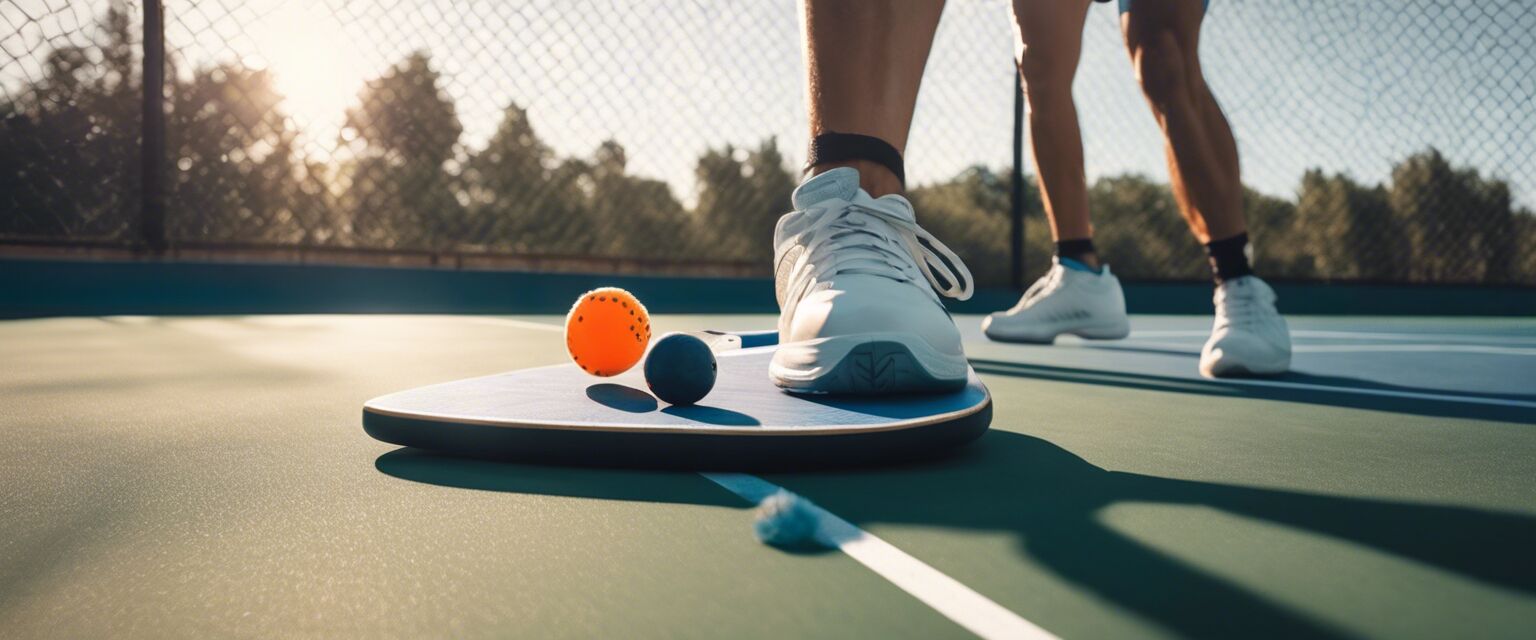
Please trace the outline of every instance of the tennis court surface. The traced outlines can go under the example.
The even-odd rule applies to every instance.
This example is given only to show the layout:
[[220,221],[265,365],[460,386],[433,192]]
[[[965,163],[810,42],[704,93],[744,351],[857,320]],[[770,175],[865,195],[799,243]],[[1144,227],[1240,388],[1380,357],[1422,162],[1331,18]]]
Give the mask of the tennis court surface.
[[[918,465],[759,477],[810,499],[890,547],[855,539],[852,552],[786,553],[754,540],[749,502],[701,474],[543,467],[449,458],[372,441],[360,428],[359,407],[370,397],[413,386],[565,361],[557,316],[116,316],[9,320],[0,324],[0,487],[0,628],[17,637],[187,636],[722,637],[961,637],[988,630],[1074,638],[1183,636],[1532,637],[1536,614],[1536,320],[1294,317],[1295,373],[1268,381],[1207,381],[1194,374],[1207,317],[1138,316],[1129,340],[1039,347],[990,343],[980,337],[975,316],[959,316],[972,362],[996,397],[992,432],[956,455]],[[660,315],[655,330],[772,328],[771,315]],[[916,595],[901,574],[919,569],[941,576]]]

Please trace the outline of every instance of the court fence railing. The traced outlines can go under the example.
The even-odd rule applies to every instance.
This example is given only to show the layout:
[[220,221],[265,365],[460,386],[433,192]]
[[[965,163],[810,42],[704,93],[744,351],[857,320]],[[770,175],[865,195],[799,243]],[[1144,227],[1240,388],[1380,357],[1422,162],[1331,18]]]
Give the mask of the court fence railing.
[[[762,277],[770,272],[772,223],[787,209],[803,155],[798,31],[792,2],[499,4],[346,2],[113,0],[6,4],[0,12],[0,146],[0,255],[318,263]],[[1455,6],[1426,0],[1294,4],[1231,0],[1215,5],[1203,42],[1208,75],[1244,147],[1245,204],[1260,272],[1277,280],[1536,287],[1536,115],[1536,5],[1510,0]],[[983,286],[1021,288],[1048,267],[1051,233],[1026,159],[1025,102],[1012,62],[1006,2],[951,1],[935,44],[908,152],[911,194],[924,224],[965,259]],[[1092,10],[1078,86],[1098,247],[1127,281],[1195,281],[1207,276],[1201,249],[1188,238],[1162,168],[1159,136],[1136,92],[1111,9]]]

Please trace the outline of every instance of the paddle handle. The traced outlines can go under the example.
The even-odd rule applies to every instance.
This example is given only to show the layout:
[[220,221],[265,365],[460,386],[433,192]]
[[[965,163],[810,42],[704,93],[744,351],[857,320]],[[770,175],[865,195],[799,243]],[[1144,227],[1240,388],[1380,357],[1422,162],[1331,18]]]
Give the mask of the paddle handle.
[[778,330],[754,331],[738,331],[734,332],[713,330],[687,332],[703,340],[710,346],[711,350],[717,353],[741,349],[777,345],[779,336]]

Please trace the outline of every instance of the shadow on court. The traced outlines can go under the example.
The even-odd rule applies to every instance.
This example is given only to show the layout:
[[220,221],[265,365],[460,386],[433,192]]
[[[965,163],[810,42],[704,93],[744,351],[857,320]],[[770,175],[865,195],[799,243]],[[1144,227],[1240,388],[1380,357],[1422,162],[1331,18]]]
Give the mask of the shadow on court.
[[[1476,509],[1346,497],[1172,479],[1103,470],[1044,440],[996,429],[960,453],[931,463],[850,471],[768,476],[774,481],[803,494],[855,524],[900,523],[946,528],[1009,532],[1016,535],[1022,551],[1066,581],[1175,634],[1194,636],[1347,637],[1348,633],[1269,600],[1244,587],[1205,572],[1100,524],[1097,513],[1107,506],[1123,502],[1198,505],[1348,541],[1481,582],[1530,594],[1536,593],[1536,557],[1522,548],[1536,537],[1536,517]],[[404,448],[379,456],[375,468],[397,478],[450,487],[588,498],[701,504],[742,508],[742,501],[694,474],[555,468],[471,460]]]
[[[1536,393],[1482,393],[1467,391],[1450,392],[1440,388],[1390,384],[1357,377],[1311,374],[1293,370],[1268,379],[1289,382],[1334,386],[1349,389],[1361,389],[1434,394],[1448,394],[1477,398],[1504,400],[1536,401]],[[1180,356],[1197,361],[1200,356],[1199,348],[1181,349],[1120,344],[1089,344],[1082,347],[1095,350]],[[1527,375],[1524,369],[1509,367],[1504,360],[1504,367],[1492,366],[1488,368],[1490,375],[1497,375],[1501,372],[1511,376]],[[1437,362],[1430,356],[1418,364],[1427,368],[1433,368]]]
[[[646,413],[658,410],[659,402],[651,394],[633,387],[612,383],[599,383],[588,386],[586,392],[587,397],[600,404],[623,411],[634,413]],[[730,426],[760,426],[760,421],[746,414],[714,406],[695,404],[683,406],[670,405],[659,409],[663,413],[682,417],[711,425]]]
[[[1393,385],[1340,376],[1319,376],[1292,372],[1272,380],[1335,387],[1340,391],[1255,386],[1184,377],[1020,363],[1001,360],[971,359],[972,367],[981,374],[1041,379],[1069,383],[1103,385],[1153,391],[1235,398],[1249,398],[1427,416],[1491,420],[1536,425],[1536,409],[1423,398],[1384,396],[1350,393],[1354,389],[1444,394],[1444,391]],[[1475,398],[1527,400],[1527,397],[1483,396],[1472,394],[1450,394]]]

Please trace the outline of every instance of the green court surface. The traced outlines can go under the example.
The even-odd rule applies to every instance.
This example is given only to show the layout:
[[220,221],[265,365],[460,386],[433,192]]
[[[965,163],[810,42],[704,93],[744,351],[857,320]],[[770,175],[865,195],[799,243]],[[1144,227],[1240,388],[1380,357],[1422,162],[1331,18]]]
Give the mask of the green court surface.
[[[751,534],[751,505],[700,474],[539,467],[449,458],[374,442],[360,428],[360,407],[368,398],[409,387],[566,360],[555,316],[134,316],[0,321],[0,635],[15,637],[966,637],[965,616],[988,616],[962,601],[944,613],[845,552],[785,552],[759,544]],[[1203,381],[1193,372],[1206,317],[1137,317],[1130,340],[1040,347],[986,343],[973,316],[960,316],[971,359],[996,398],[992,432],[943,460],[896,467],[764,476],[890,544],[1011,617],[1066,638],[1223,637],[1536,637],[1536,324],[1530,319],[1294,318],[1297,372],[1273,381]],[[771,316],[659,316],[657,330],[772,328]]]

